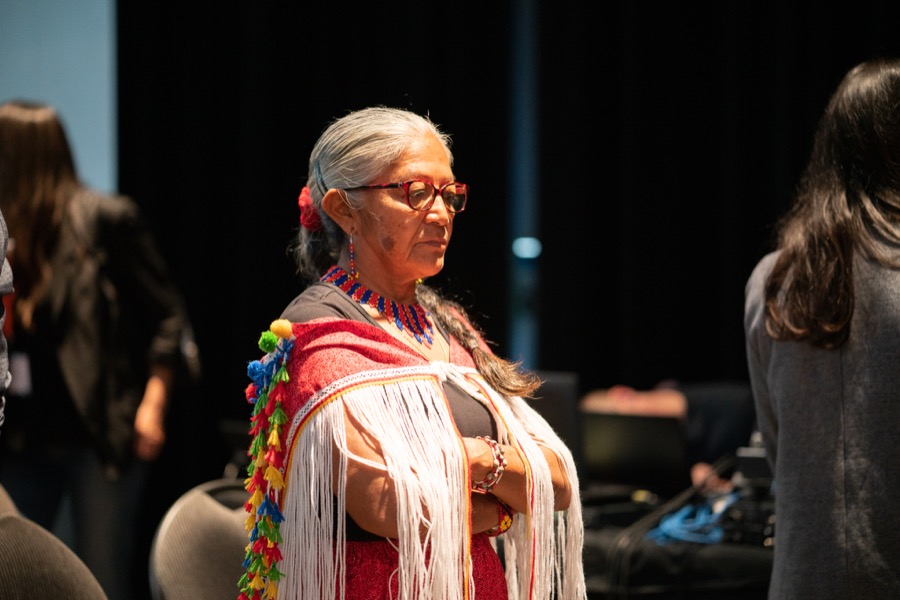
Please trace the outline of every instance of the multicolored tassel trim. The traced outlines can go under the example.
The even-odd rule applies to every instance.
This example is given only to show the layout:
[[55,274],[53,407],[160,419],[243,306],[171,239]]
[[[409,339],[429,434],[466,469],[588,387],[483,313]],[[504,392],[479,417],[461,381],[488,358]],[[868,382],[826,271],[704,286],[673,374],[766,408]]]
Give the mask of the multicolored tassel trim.
[[285,424],[287,420],[281,401],[285,394],[289,379],[286,366],[293,344],[291,325],[289,321],[281,319],[273,322],[269,330],[261,334],[258,347],[267,354],[260,359],[249,363],[247,373],[252,382],[245,390],[247,401],[253,405],[250,433],[251,444],[247,454],[251,459],[245,486],[251,497],[244,506],[249,515],[246,522],[249,539],[243,565],[246,571],[237,584],[240,590],[237,600],[276,600],[278,584],[283,574],[276,568],[282,557],[279,547],[281,540],[280,525],[284,519],[280,509],[285,486],[283,476],[285,450],[283,445]]

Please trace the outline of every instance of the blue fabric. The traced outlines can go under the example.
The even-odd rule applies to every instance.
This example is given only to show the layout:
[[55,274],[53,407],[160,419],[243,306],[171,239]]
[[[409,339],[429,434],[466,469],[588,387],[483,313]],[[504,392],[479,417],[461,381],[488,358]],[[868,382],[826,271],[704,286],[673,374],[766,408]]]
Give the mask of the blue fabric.
[[709,499],[705,502],[689,504],[663,518],[658,526],[647,533],[647,537],[661,545],[675,541],[681,541],[708,544],[713,544],[721,542],[724,535],[724,531],[721,525],[723,516],[728,509],[739,497],[739,493],[735,492]]

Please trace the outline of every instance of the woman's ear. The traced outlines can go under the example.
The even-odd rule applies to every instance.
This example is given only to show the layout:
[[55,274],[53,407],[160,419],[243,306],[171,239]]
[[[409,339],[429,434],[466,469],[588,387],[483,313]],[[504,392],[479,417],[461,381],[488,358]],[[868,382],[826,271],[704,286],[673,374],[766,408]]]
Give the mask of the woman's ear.
[[349,234],[354,231],[355,212],[352,210],[344,196],[345,192],[332,188],[327,191],[322,200],[322,208],[329,217],[338,224],[345,233]]

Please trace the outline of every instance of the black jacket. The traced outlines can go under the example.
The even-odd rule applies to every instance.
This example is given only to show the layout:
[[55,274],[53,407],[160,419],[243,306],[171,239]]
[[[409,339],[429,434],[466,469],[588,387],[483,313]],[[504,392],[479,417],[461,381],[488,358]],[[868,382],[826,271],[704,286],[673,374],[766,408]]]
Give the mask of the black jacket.
[[85,190],[73,198],[53,262],[53,275],[41,313],[46,321],[37,323],[38,335],[55,345],[55,354],[64,383],[90,438],[107,464],[116,468],[124,467],[133,456],[134,420],[148,376],[149,365],[156,363],[169,363],[177,368],[182,357],[181,346],[189,329],[183,299],[171,280],[152,236],[142,221],[138,206],[126,197],[108,196]]

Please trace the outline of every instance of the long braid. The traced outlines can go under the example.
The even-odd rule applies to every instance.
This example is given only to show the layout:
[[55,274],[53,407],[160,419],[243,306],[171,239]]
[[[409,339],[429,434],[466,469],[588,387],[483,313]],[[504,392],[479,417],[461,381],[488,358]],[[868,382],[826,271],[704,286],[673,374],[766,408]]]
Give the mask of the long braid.
[[542,383],[535,373],[522,369],[520,364],[508,361],[482,348],[479,342],[479,336],[482,332],[474,329],[474,325],[460,304],[442,297],[436,290],[421,283],[417,288],[417,295],[419,303],[428,310],[440,325],[470,353],[478,371],[493,388],[504,395],[512,396],[531,397]]

